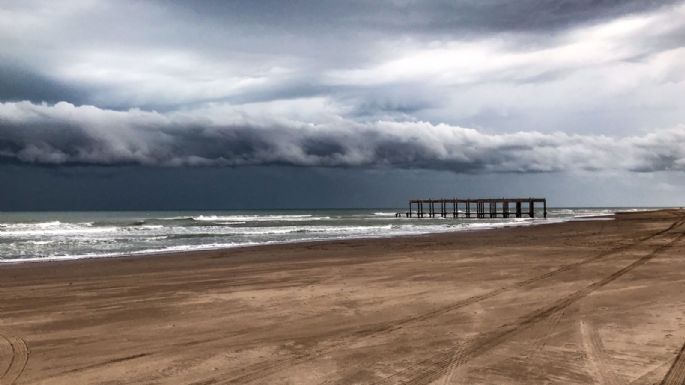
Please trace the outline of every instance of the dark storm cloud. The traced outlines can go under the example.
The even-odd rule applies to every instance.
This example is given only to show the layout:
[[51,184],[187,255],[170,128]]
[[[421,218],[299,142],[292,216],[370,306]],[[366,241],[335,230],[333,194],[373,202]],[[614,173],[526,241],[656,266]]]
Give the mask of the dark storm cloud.
[[328,33],[328,31],[340,29],[348,31],[351,36],[363,30],[383,33],[460,34],[489,33],[493,32],[552,31],[636,13],[653,10],[678,3],[678,0],[651,1],[647,0],[625,0],[621,1],[601,0],[520,0],[516,1],[500,0],[455,0],[420,1],[406,0],[365,1],[292,1],[286,2],[274,0],[254,2],[246,1],[223,1],[215,0],[194,2],[176,1],[176,5],[188,17],[217,20],[220,24],[228,21],[267,28],[276,28],[291,31]]
[[77,107],[66,102],[53,105],[21,103],[0,103],[0,157],[29,164],[48,164],[111,165],[136,164],[154,166],[238,166],[279,164],[283,165],[366,168],[385,167],[448,170],[459,173],[486,172],[543,172],[579,170],[685,171],[685,131],[683,127],[653,132],[643,136],[616,139],[611,137],[521,132],[510,134],[486,134],[475,130],[442,124],[436,125],[424,122],[398,122],[380,121],[364,123],[340,119],[318,124],[288,120],[264,120],[260,117],[252,117],[248,111],[224,113],[218,122],[198,111],[166,114],[138,110],[115,111],[89,106]]
[[537,0],[499,1],[259,1],[152,2],[79,0],[64,2],[34,0],[0,5],[0,102],[0,132],[0,156],[6,161],[37,164],[212,166],[278,165],[451,170],[457,172],[545,172],[569,170],[629,170],[636,171],[683,170],[683,128],[685,105],[680,101],[685,90],[685,3],[681,1],[550,1]]
[[28,100],[34,102],[49,102],[54,103],[65,100],[69,100],[80,104],[86,100],[86,92],[75,87],[53,80],[17,63],[13,63],[9,60],[5,60],[0,57],[0,100],[5,101],[17,101]]
[[[0,61],[23,63],[20,71],[0,71],[0,83],[5,86],[0,100],[63,101],[120,109],[135,107],[168,110],[210,102],[245,103],[323,95],[350,105],[361,116],[377,116],[387,113],[410,114],[437,122],[444,116],[438,114],[465,85],[489,84],[546,83],[563,80],[584,67],[584,63],[549,63],[544,54],[550,48],[592,41],[595,36],[566,36],[569,32],[626,17],[649,17],[658,14],[662,17],[635,33],[600,43],[606,47],[604,67],[623,60],[645,59],[663,51],[682,47],[685,28],[678,12],[669,17],[675,26],[664,31],[671,10],[683,1],[644,1],[544,0],[426,1],[398,0],[376,1],[292,1],[108,2],[84,0],[62,3],[33,0],[0,5],[0,40],[5,58]],[[387,78],[373,83],[386,64],[419,57],[434,49],[453,50],[453,55],[433,59],[448,64],[439,71]],[[451,78],[463,71],[459,61],[469,62],[475,53],[456,44],[466,42],[485,49],[482,65],[502,60],[502,67],[456,81]],[[537,53],[539,58],[522,66],[509,59]],[[366,71],[370,76],[361,80],[346,75]],[[414,102],[413,94],[436,95]],[[466,114],[455,110],[453,122]],[[468,65],[475,69],[482,64],[475,62]],[[446,81],[434,82],[446,75]],[[491,98],[481,102],[492,104]]]

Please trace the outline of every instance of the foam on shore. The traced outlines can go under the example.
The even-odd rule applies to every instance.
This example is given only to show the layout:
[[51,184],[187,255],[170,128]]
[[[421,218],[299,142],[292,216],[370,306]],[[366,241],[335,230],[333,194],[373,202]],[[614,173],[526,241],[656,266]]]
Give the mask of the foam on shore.
[[637,208],[565,208],[548,210],[548,218],[500,218],[492,219],[438,218],[426,219],[395,217],[395,210],[342,210],[209,212],[140,212],[34,213],[0,213],[0,262],[44,261],[188,251],[311,241],[389,237],[539,224],[610,215],[617,211],[639,210]]

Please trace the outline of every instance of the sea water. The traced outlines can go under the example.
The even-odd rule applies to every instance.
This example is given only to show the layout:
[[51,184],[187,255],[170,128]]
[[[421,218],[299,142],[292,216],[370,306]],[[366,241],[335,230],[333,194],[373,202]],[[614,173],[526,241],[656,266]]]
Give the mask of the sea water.
[[[641,210],[639,208],[550,208],[546,220],[540,210],[536,210],[536,219],[526,218],[469,219],[463,218],[428,218],[405,218],[403,209],[339,209],[230,211],[78,212],[0,212],[0,263],[101,257],[237,247],[242,246],[340,239],[386,237],[550,223],[600,215],[610,215],[617,211]],[[401,212],[403,217],[395,218],[395,212]]]

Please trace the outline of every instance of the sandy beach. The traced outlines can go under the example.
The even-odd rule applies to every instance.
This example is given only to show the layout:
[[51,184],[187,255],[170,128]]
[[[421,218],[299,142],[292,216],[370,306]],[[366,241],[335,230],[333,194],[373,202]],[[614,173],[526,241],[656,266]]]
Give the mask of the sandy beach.
[[0,384],[542,384],[685,384],[685,210],[662,211],[620,214],[613,220],[577,221],[547,225],[410,237],[278,245],[153,256],[0,265]]

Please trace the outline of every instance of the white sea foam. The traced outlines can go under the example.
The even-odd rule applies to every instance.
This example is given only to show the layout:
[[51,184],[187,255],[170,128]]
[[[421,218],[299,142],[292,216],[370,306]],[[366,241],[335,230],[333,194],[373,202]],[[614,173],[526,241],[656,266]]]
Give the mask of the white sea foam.
[[3,216],[0,225],[0,262],[89,258],[225,248],[246,246],[340,239],[388,237],[431,233],[481,230],[501,227],[534,225],[569,220],[581,220],[576,216],[612,214],[616,209],[549,209],[549,219],[511,218],[486,219],[444,218],[394,218],[395,212],[376,210],[320,210],[308,212],[239,212],[191,213],[187,215],[147,213],[127,214],[98,213],[79,215],[66,213],[62,216],[54,214],[44,220],[37,214],[12,220],[10,216]]
[[42,222],[33,224],[31,225],[37,227],[42,228],[46,228],[57,227],[61,225],[62,223],[59,221],[51,221],[49,222]]
[[46,240],[44,241],[28,241],[24,242],[24,243],[32,245],[45,245],[57,242],[54,240]]
[[307,214],[303,215],[201,215],[192,217],[193,220],[203,222],[256,222],[279,221],[303,221],[318,220],[331,219],[327,216],[315,216]]
[[168,221],[177,220],[192,220],[195,218],[191,216],[174,216],[172,217],[163,217],[155,218],[153,219],[160,220]]
[[0,223],[0,228],[14,229],[35,228],[55,228],[63,224],[59,221],[48,221],[50,222],[18,223]]
[[0,238],[7,237],[36,236],[46,236],[77,235],[111,233],[119,231],[117,227],[97,227],[93,228],[73,227],[65,227],[59,228],[38,228],[22,230],[18,230],[0,231]]

